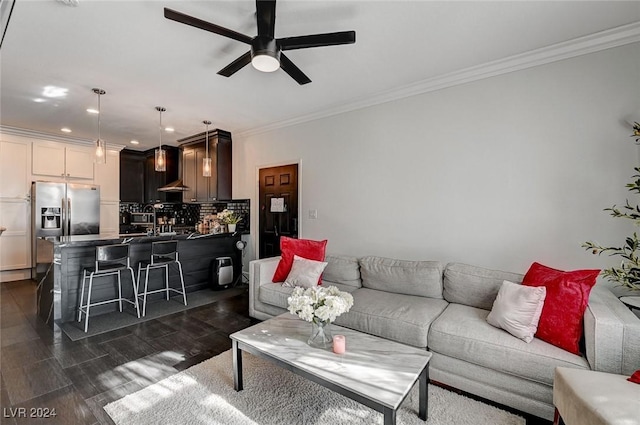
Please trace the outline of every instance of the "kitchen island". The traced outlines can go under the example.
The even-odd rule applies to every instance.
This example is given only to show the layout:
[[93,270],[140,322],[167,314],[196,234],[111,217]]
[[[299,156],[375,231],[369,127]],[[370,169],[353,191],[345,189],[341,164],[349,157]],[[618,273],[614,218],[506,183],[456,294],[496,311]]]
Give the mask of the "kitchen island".
[[[215,259],[219,257],[231,257],[233,261],[234,281],[240,280],[242,271],[241,252],[236,247],[236,242],[240,240],[240,234],[203,234],[193,233],[186,235],[150,236],[122,236],[115,234],[85,235],[46,238],[37,240],[40,245],[36,268],[38,316],[52,328],[55,322],[69,322],[77,319],[77,312],[84,268],[94,266],[96,246],[125,243],[130,245],[130,253],[131,265],[136,276],[139,261],[150,259],[151,242],[159,241],[178,240],[179,259],[182,264],[185,286],[187,293],[211,286],[215,273]],[[108,276],[94,280],[92,295],[93,300],[117,298],[117,276]],[[149,289],[161,288],[164,271],[160,269],[151,272]],[[122,272],[122,289],[124,297],[133,298],[130,274]],[[118,303],[110,303],[90,309],[93,316],[118,310]],[[174,288],[180,283],[176,267],[171,267],[169,275],[170,283]],[[159,298],[164,295],[159,293],[151,295],[149,299]]]

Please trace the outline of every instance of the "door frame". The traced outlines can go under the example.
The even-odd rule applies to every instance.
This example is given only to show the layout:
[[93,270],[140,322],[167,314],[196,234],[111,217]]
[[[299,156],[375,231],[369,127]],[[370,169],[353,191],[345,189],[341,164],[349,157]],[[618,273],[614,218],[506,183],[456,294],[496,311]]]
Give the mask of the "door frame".
[[298,201],[298,234],[300,238],[303,234],[302,229],[302,193],[301,189],[302,185],[302,159],[294,159],[296,160],[280,161],[271,163],[256,165],[254,172],[255,196],[256,202],[253,202],[253,218],[254,222],[252,228],[256,229],[253,247],[253,255],[254,259],[258,259],[259,254],[260,223],[259,215],[260,213],[260,207],[259,203],[260,197],[259,193],[260,187],[259,171],[262,169],[297,164],[298,168],[298,185],[297,189]]

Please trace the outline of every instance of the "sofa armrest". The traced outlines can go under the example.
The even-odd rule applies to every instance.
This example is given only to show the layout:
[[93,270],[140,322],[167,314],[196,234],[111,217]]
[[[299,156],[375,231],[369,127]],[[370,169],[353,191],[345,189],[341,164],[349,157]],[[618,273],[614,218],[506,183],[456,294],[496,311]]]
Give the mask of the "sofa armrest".
[[592,370],[627,375],[640,368],[640,319],[636,316],[606,287],[595,286],[591,292],[588,306],[584,316],[584,330],[586,354]]
[[250,261],[249,266],[249,315],[260,320],[265,320],[274,316],[274,311],[267,311],[274,308],[268,306],[261,302],[259,298],[260,294],[260,286],[271,283],[274,274],[280,259],[280,256],[269,258]]
[[256,287],[271,282],[278,264],[281,257],[278,256],[269,258],[254,260],[249,263],[249,278],[250,286]]

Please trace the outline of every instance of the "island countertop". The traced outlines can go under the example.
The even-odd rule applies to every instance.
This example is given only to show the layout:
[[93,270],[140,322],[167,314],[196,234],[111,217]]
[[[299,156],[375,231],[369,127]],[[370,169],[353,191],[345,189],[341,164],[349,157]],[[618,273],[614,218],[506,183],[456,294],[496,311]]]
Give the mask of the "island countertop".
[[151,236],[144,234],[128,234],[106,233],[87,235],[73,235],[57,237],[51,237],[45,238],[56,246],[60,247],[77,246],[75,247],[86,246],[95,246],[99,245],[125,243],[129,244],[148,243],[158,241],[177,240],[179,241],[205,238],[210,239],[236,237],[236,234],[229,233],[215,234],[201,234],[196,232],[185,234],[163,234]]
[[[179,259],[182,264],[186,292],[190,292],[212,286],[215,273],[215,262],[218,257],[231,257],[233,264],[233,275],[234,281],[239,278],[242,272],[242,252],[236,248],[236,242],[242,238],[239,233],[207,234],[196,233],[152,236],[143,235],[135,236],[104,233],[95,235],[76,235],[38,239],[38,251],[49,255],[38,255],[37,267],[38,293],[38,315],[52,327],[55,321],[65,322],[72,321],[76,317],[81,283],[84,269],[93,266],[95,259],[95,247],[103,245],[120,244],[129,244],[130,265],[136,273],[140,261],[150,259],[152,242],[174,240],[178,242]],[[100,278],[94,282],[94,293],[97,299],[115,298],[115,276]],[[110,312],[116,310],[117,302],[91,308],[92,315]],[[131,279],[127,273],[123,273],[123,295],[133,299],[131,285],[126,283]],[[154,275],[150,285],[162,285],[161,278]],[[176,270],[170,270],[170,280],[175,283],[178,278]]]

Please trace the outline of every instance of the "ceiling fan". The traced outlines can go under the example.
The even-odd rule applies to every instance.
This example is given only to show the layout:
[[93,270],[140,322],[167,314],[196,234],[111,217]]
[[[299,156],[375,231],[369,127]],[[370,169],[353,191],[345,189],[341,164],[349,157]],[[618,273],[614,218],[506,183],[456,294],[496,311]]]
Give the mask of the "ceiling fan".
[[228,78],[251,62],[256,69],[265,72],[273,72],[279,68],[283,70],[301,85],[312,82],[282,51],[298,49],[355,43],[355,31],[346,31],[302,36],[278,38],[274,37],[276,1],[256,0],[256,15],[258,34],[254,38],[217,25],[182,13],[168,8],[164,8],[164,14],[165,18],[224,36],[250,45],[251,49],[217,73]]

